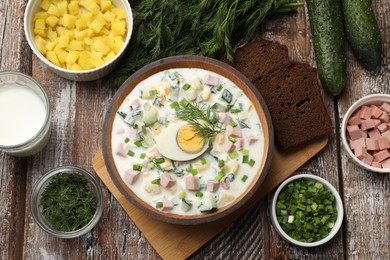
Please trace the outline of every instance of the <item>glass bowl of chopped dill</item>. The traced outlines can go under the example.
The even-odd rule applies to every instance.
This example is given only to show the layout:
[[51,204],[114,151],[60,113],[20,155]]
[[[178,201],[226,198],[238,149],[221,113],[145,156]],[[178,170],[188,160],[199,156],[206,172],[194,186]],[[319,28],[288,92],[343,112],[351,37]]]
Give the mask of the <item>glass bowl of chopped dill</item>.
[[81,168],[73,166],[62,166],[53,169],[43,175],[34,186],[31,197],[31,212],[33,217],[36,222],[43,230],[52,235],[59,238],[75,238],[83,235],[87,233],[97,224],[101,217],[103,210],[103,193],[100,185],[94,176],[87,171]]
[[272,200],[271,213],[271,220],[276,230],[284,239],[293,244],[304,247],[313,247],[321,245],[329,241],[336,235],[342,224],[344,213],[342,200],[338,192],[329,182],[322,178],[311,174],[300,174],[289,178],[282,183],[276,191]]

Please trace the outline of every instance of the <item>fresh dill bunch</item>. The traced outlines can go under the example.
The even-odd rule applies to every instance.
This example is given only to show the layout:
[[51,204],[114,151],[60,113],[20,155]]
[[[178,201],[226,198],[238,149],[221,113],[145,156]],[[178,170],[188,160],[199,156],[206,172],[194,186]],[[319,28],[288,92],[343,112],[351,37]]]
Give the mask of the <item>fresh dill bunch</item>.
[[134,72],[151,62],[165,57],[177,55],[200,55],[215,58],[223,58],[229,61],[233,61],[233,50],[236,45],[246,43],[260,37],[261,24],[269,15],[289,13],[304,4],[295,0],[145,0],[141,1],[137,0],[132,4],[135,14],[133,32],[130,43],[127,50],[116,69],[103,80],[105,86],[117,88]]
[[175,110],[175,116],[179,119],[187,122],[195,127],[196,132],[200,135],[205,139],[209,139],[209,138],[213,137],[219,133],[224,132],[222,125],[219,121],[218,115],[213,111],[210,106],[205,106],[207,105],[202,106],[196,103],[189,103],[185,105],[180,104]]

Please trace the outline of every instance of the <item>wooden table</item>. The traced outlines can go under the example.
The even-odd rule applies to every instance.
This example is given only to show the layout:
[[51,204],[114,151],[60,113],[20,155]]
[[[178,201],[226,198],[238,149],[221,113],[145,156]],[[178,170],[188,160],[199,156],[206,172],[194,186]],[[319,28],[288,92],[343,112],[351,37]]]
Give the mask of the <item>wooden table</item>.
[[[31,75],[42,84],[47,91],[51,101],[53,129],[49,144],[43,151],[32,157],[18,159],[0,152],[0,259],[119,259],[159,259],[158,255],[106,188],[104,189],[105,201],[105,208],[102,220],[90,233],[78,239],[64,240],[53,238],[40,229],[31,218],[29,200],[33,184],[48,170],[57,166],[69,164],[92,170],[92,157],[100,146],[104,113],[116,90],[103,88],[100,81],[85,83],[78,83],[65,80],[52,73],[32,52],[28,46],[23,34],[23,13],[28,0],[6,0],[0,2],[0,70],[15,70]],[[348,79],[345,91],[338,99],[323,92],[323,97],[335,127],[327,147],[310,161],[299,169],[297,173],[312,173],[323,177],[332,183],[340,192],[345,204],[345,219],[341,230],[336,237],[324,246],[308,249],[291,245],[279,237],[271,224],[268,210],[272,194],[269,195],[193,255],[193,258],[222,259],[247,259],[251,258],[296,259],[308,258],[317,259],[340,259],[344,258],[363,259],[390,259],[390,182],[388,174],[375,174],[362,170],[352,163],[341,145],[339,132],[341,120],[347,109],[354,101],[368,94],[377,93],[389,93],[390,69],[389,59],[390,23],[389,13],[390,2],[386,0],[373,1],[373,5],[383,38],[384,57],[381,69],[374,73],[368,73],[359,66],[348,48]],[[298,13],[268,20],[263,29],[265,38],[275,40],[287,45],[291,56],[294,61],[306,62],[315,66],[309,25],[305,8],[301,8]]]

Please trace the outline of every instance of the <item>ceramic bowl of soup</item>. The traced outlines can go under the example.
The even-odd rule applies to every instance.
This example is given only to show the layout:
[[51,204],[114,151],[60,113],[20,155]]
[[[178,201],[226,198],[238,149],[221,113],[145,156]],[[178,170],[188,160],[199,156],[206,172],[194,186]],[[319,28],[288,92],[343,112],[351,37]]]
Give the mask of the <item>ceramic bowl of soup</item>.
[[141,210],[162,221],[178,224],[197,224],[209,222],[231,214],[245,204],[259,188],[266,175],[271,159],[273,143],[273,126],[266,104],[257,90],[241,73],[224,63],[208,58],[196,56],[176,56],[159,60],[146,66],[135,73],[123,84],[114,97],[105,117],[103,132],[103,153],[106,166],[112,180],[123,196]]

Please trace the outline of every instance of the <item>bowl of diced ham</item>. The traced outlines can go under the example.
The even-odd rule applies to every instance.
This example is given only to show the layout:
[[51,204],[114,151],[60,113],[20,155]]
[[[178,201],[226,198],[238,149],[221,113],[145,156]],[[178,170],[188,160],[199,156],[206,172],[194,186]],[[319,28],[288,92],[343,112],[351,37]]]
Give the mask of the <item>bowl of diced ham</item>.
[[258,190],[266,175],[271,161],[273,142],[273,127],[268,110],[261,96],[248,79],[229,65],[209,58],[196,56],[176,56],[162,59],[146,66],[131,76],[116,93],[107,112],[103,128],[103,153],[106,166],[111,178],[118,189],[127,200],[146,213],[162,221],[177,224],[193,225],[217,220],[239,210]]
[[341,132],[343,145],[348,154],[357,165],[369,171],[381,173],[386,173],[390,172],[390,95],[384,94],[373,94],[360,99],[353,104],[347,111],[343,119]]

